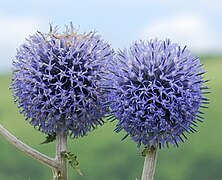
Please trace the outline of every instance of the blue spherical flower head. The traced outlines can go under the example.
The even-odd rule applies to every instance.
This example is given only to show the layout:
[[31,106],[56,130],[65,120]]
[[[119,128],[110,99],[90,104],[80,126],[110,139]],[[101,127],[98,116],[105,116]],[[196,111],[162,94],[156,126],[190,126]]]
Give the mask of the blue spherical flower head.
[[203,70],[199,59],[190,54],[186,47],[182,48],[178,45],[170,42],[170,40],[163,41],[159,40],[152,40],[148,42],[136,42],[131,46],[129,50],[119,51],[113,62],[112,60],[110,71],[110,86],[114,89],[110,94],[110,99],[114,101],[111,106],[113,111],[118,120],[116,131],[118,132],[123,129],[127,132],[126,136],[130,135],[133,141],[137,142],[139,147],[142,144],[148,147],[164,147],[170,143],[178,146],[178,142],[181,142],[186,137],[184,133],[195,132],[196,122],[202,120],[200,108],[202,103],[207,103],[208,101],[204,96],[203,90],[208,88],[203,85],[204,81],[202,76],[205,72]]
[[47,134],[53,134],[60,130],[68,135],[75,138],[86,135],[89,131],[104,123],[102,118],[108,109],[104,102],[106,99],[106,95],[100,88],[100,81],[106,62],[112,59],[113,51],[108,44],[104,42],[94,31],[87,34],[77,34],[72,25],[63,33],[59,33],[56,27],[53,31],[52,26],[50,32],[46,34],[39,32],[28,38],[26,42],[18,49],[16,58],[13,63],[13,75],[12,88],[16,101],[29,122],[39,130]]

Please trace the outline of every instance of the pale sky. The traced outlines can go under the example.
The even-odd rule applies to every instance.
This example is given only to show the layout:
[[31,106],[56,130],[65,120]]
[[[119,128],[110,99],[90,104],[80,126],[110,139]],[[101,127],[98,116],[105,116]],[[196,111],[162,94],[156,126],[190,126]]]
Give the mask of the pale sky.
[[80,0],[82,1],[68,0],[59,1],[51,0],[21,0],[17,1],[9,0],[0,0],[0,73],[11,70],[11,63],[16,54],[16,49],[24,42],[26,37],[33,34],[37,31],[48,32],[50,23],[59,26],[61,31],[65,29],[64,25],[68,24],[72,21],[73,25],[81,32],[97,31],[97,34],[101,35],[103,39],[111,44],[115,50],[121,49],[125,47],[129,47],[133,41],[144,40],[149,40],[155,38],[162,39],[169,38],[174,42],[178,43],[183,46],[187,46],[195,55],[210,54],[222,54],[222,0],[188,0],[184,1],[172,0],[98,0]]

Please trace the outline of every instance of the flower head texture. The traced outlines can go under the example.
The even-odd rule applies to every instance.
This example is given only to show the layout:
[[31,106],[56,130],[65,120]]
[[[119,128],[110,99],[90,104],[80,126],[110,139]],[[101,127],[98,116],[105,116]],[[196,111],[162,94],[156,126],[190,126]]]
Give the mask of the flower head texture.
[[184,141],[185,133],[196,132],[197,121],[202,121],[202,111],[199,110],[203,103],[208,103],[208,99],[204,98],[204,89],[209,89],[204,85],[203,75],[205,72],[202,67],[198,58],[191,55],[190,51],[186,47],[182,48],[177,44],[173,43],[169,40],[162,41],[157,39],[146,42],[136,42],[127,50],[119,51],[111,64],[110,71],[111,74],[108,77],[107,85],[113,89],[110,93],[110,98],[112,102],[111,108],[118,120],[117,128],[115,129],[117,133],[123,129],[126,131],[126,138],[129,134],[133,141],[137,142],[138,146],[142,145],[149,147],[156,147],[162,148],[166,146],[170,143],[178,147],[178,142]]
[[71,23],[64,33],[59,33],[57,28],[50,28],[50,32],[46,34],[39,32],[29,37],[25,43],[21,45],[17,52],[16,58],[13,63],[13,72],[12,89],[15,100],[28,121],[40,131],[49,134],[56,133],[57,130],[61,130],[71,137],[75,138],[86,135],[90,131],[97,127],[97,125],[101,125],[105,122],[101,119],[106,113],[108,108],[105,104],[106,94],[100,90],[100,81],[105,64],[113,57],[113,51],[108,44],[103,41],[94,31],[87,34],[77,34]]

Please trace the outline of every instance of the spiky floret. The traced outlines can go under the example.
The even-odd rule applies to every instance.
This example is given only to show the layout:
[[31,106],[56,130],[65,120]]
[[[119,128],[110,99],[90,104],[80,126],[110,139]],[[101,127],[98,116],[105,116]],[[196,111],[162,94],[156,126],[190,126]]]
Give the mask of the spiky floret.
[[91,130],[104,123],[102,118],[109,108],[104,103],[106,100],[106,94],[100,90],[100,81],[106,62],[112,59],[113,51],[108,44],[103,41],[94,31],[87,34],[77,34],[71,23],[64,33],[59,33],[57,28],[51,28],[49,33],[44,33],[38,32],[27,39],[25,43],[21,45],[17,51],[17,56],[13,63],[13,71],[12,90],[16,101],[21,109],[21,113],[23,113],[28,121],[39,130],[47,134],[54,134],[57,130],[61,130],[75,138],[86,135]]
[[109,95],[111,100],[113,100],[111,107],[118,121],[116,132],[120,132],[123,128],[127,134],[126,136],[130,135],[133,141],[137,142],[139,147],[142,143],[145,146],[163,147],[171,143],[177,146],[186,137],[184,132],[196,132],[197,121],[202,121],[202,112],[198,109],[205,103],[209,102],[204,96],[204,89],[209,89],[204,85],[203,75],[205,72],[202,68],[199,58],[192,55],[189,50],[167,40],[163,41],[159,40],[151,40],[147,42],[136,42],[127,50],[119,51],[116,57],[112,62],[109,69],[110,73],[106,78],[108,87],[113,89]]

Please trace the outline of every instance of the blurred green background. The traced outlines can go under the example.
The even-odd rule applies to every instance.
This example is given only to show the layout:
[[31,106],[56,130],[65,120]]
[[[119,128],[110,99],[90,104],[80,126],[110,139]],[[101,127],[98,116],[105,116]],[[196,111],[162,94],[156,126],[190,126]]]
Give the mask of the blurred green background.
[[[207,95],[210,100],[209,109],[204,110],[205,114],[205,119],[204,123],[200,123],[195,134],[188,135],[189,140],[182,144],[177,149],[172,146],[168,149],[163,149],[159,151],[157,165],[155,180],[210,180],[208,179],[218,180],[222,180],[222,139],[221,137],[222,123],[221,119],[222,113],[220,104],[222,99],[221,96],[222,84],[221,77],[222,58],[218,57],[202,57],[201,59],[204,64],[204,68],[207,72],[204,78],[212,80],[207,83],[211,90],[211,94]],[[74,170],[69,167],[69,178],[77,180],[131,180],[140,179],[143,165],[143,158],[141,155],[142,148],[138,150],[136,143],[132,142],[129,138],[123,141],[120,140],[124,136],[124,132],[118,134],[113,132],[116,122],[111,123],[107,123],[103,126],[98,128],[87,136],[82,138],[69,140],[68,145],[69,150],[77,155],[80,162],[80,166],[84,176],[79,176]],[[39,145],[45,139],[45,135],[35,130],[29,123],[25,121],[23,116],[19,114],[17,106],[13,102],[12,94],[9,89],[11,78],[11,74],[0,74],[0,123],[16,136],[32,147],[54,158],[55,143]],[[3,180],[44,180],[51,179],[51,170],[46,166],[36,161],[11,145],[0,135],[0,179]]]

